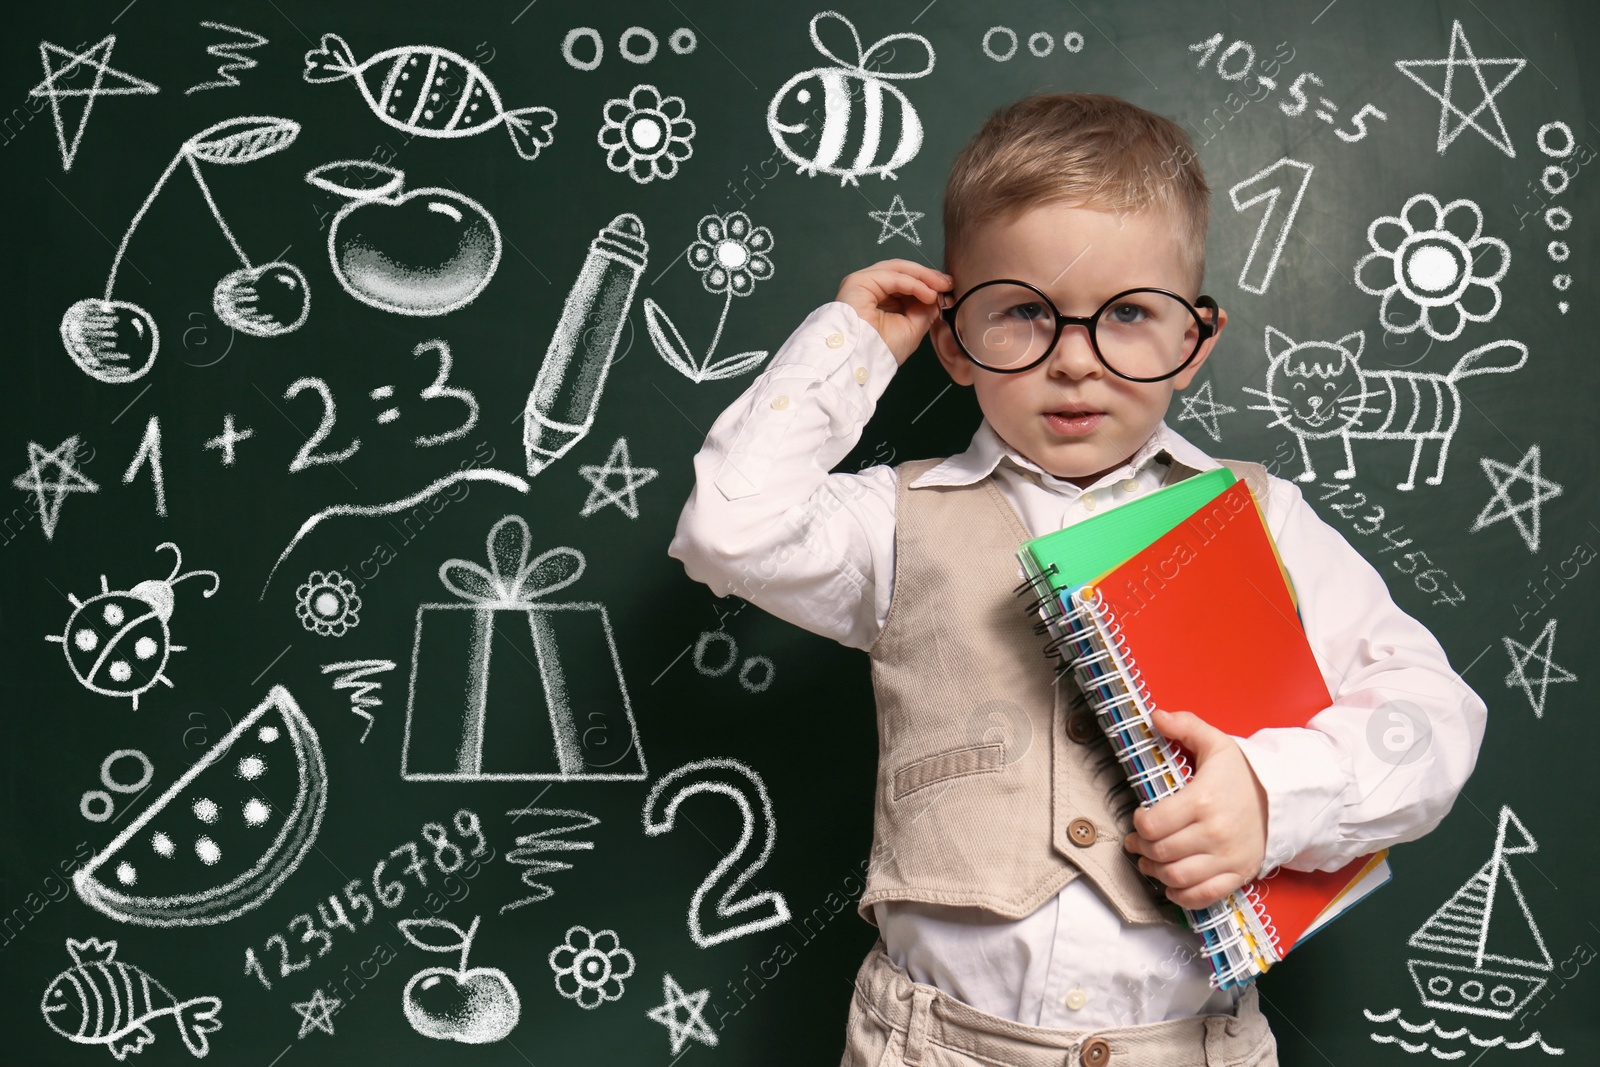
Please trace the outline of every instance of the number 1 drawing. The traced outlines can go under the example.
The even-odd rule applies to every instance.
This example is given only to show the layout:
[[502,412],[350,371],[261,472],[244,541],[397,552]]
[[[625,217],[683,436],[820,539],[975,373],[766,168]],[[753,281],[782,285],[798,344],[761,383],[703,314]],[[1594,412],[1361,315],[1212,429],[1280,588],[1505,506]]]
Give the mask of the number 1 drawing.
[[[1237,212],[1264,202],[1266,206],[1238,280],[1240,288],[1257,295],[1264,295],[1271,281],[1315,167],[1286,157],[1232,187],[1228,193]],[[1279,200],[1285,187],[1275,181],[1269,185],[1265,184],[1276,172],[1286,169],[1299,171],[1298,186],[1280,219]],[[1263,241],[1275,222],[1279,222],[1277,235],[1269,253],[1262,247]]]

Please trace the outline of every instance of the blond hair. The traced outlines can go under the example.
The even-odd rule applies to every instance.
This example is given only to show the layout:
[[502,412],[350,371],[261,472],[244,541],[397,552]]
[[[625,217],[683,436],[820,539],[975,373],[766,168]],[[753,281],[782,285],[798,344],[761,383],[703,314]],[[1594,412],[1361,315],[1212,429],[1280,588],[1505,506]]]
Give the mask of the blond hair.
[[980,226],[1053,202],[1111,212],[1137,212],[1151,207],[1167,213],[1179,226],[1180,248],[1197,290],[1204,273],[1210,192],[1189,137],[1174,122],[1116,97],[1101,94],[1061,93],[1027,97],[994,114],[956,157],[947,183],[944,204],[945,260],[951,269]]

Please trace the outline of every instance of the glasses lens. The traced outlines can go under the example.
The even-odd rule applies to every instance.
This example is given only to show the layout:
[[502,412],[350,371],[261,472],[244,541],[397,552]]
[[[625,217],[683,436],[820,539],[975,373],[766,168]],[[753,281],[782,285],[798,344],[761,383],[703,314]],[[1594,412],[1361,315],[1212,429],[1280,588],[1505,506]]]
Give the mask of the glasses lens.
[[958,339],[969,356],[981,365],[997,369],[1025,366],[1043,357],[1055,336],[1055,310],[1041,295],[1024,286],[1002,283],[974,289],[957,308],[954,330]]
[[1102,358],[1115,372],[1130,378],[1149,379],[1171,374],[1191,356],[1199,342],[1198,325],[1187,304],[1178,298],[1158,292],[1134,292],[1120,297],[1100,312],[1096,323],[1095,340]]

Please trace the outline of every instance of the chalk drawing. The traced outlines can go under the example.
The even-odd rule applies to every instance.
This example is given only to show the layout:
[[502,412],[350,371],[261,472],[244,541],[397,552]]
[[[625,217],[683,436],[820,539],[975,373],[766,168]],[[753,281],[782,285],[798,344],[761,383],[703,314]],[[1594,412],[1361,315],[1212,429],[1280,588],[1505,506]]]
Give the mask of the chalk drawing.
[[[663,776],[652,787],[643,806],[644,833],[655,837],[675,829],[678,809],[684,800],[701,792],[725,795],[741,811],[742,828],[739,840],[702,881],[691,898],[687,915],[690,937],[703,948],[779,925],[789,920],[790,912],[783,894],[769,890],[740,895],[752,877],[766,864],[775,843],[775,821],[769,796],[760,777],[744,763],[731,759],[720,758],[690,762]],[[759,851],[738,873],[734,872],[759,832],[761,839]],[[708,908],[706,897],[725,881],[713,907]],[[725,921],[721,929],[707,929],[718,919]]]
[[[1571,156],[1576,144],[1573,132],[1565,122],[1555,121],[1540,126],[1535,140],[1542,154],[1555,159],[1565,159]],[[1553,196],[1565,190],[1570,179],[1564,164],[1547,166],[1541,177],[1541,182],[1548,193]],[[1548,228],[1556,232],[1563,232],[1571,226],[1573,216],[1566,207],[1550,207],[1544,212],[1543,217]],[[1571,257],[1570,245],[1564,240],[1554,240],[1547,245],[1547,253],[1553,262],[1564,263]],[[1551,283],[1561,293],[1571,287],[1572,275],[1567,273],[1557,273]],[[1556,305],[1560,313],[1565,314],[1571,309],[1568,300],[1559,300]],[[1552,143],[1551,134],[1558,134],[1562,143],[1558,145]]]
[[[138,795],[142,793],[153,780],[154,772],[153,764],[143,752],[137,749],[120,749],[113,752],[102,761],[99,778],[106,789],[85,791],[80,798],[80,814],[87,820],[98,823],[110,820],[115,813],[115,803],[110,793]],[[113,776],[112,769],[118,760],[131,759],[137,762],[140,768],[139,777],[133,782],[120,781]]]
[[594,239],[566,300],[525,406],[523,432],[528,475],[535,476],[570,450],[591,428],[624,324],[649,253],[642,221],[633,214],[617,215]]
[[[636,490],[656,478],[659,472],[655,468],[633,467],[626,437],[618,437],[603,465],[580,465],[579,474],[593,486],[580,513],[580,517],[587,517],[609,505],[614,505],[631,519],[638,519],[639,511]],[[623,483],[618,489],[611,488],[610,481],[619,476]]]
[[646,298],[643,303],[647,331],[656,350],[670,366],[696,383],[738,376],[763,361],[768,354],[765,350],[745,352],[713,361],[713,357],[734,298],[751,295],[757,282],[772,277],[775,269],[767,254],[775,244],[767,227],[753,227],[747,215],[737,211],[724,216],[714,214],[703,217],[697,226],[697,238],[686,253],[690,264],[700,274],[703,287],[710,293],[724,295],[724,306],[704,357],[696,357],[667,313],[652,299]]
[[[604,60],[605,46],[599,31],[592,27],[580,26],[571,29],[564,35],[561,48],[563,60],[574,69],[587,72],[598,69]],[[640,65],[653,61],[659,49],[659,38],[651,31],[641,26],[633,26],[624,31],[618,41],[618,51],[625,60]],[[678,27],[668,36],[668,46],[677,55],[691,55],[698,46],[698,35],[689,27]],[[578,55],[579,41],[586,41],[592,56],[585,58]],[[633,45],[633,41],[642,41],[642,47]]]
[[292,382],[285,390],[284,399],[291,400],[308,390],[317,394],[323,402],[323,412],[317,429],[307,438],[289,464],[288,472],[295,473],[313,466],[340,463],[350,458],[360,449],[360,438],[353,438],[348,446],[336,452],[318,452],[317,448],[331,435],[336,419],[335,403],[331,390],[325,381],[318,377],[303,377]]
[[[1375,1013],[1365,1008],[1362,1013],[1369,1022],[1377,1023],[1396,1022],[1404,1034],[1426,1034],[1431,1030],[1437,1035],[1440,1043],[1436,1048],[1425,1039],[1419,1042],[1410,1042],[1399,1034],[1369,1033],[1370,1039],[1379,1044],[1394,1044],[1403,1051],[1414,1054],[1429,1052],[1437,1059],[1453,1060],[1465,1057],[1471,1051],[1481,1058],[1482,1050],[1499,1046],[1509,1050],[1520,1050],[1534,1046],[1549,1055],[1564,1055],[1565,1049],[1547,1045],[1537,1029],[1525,1039],[1508,1042],[1503,1034],[1483,1039],[1464,1026],[1450,1030],[1440,1029],[1435,1019],[1429,1019],[1420,1024],[1409,1022],[1401,1017],[1401,1009],[1395,1008],[1385,1013]],[[1444,1043],[1464,1037],[1468,1043],[1454,1049],[1445,1049]]]
[[[438,357],[438,372],[434,381],[420,392],[419,396],[424,402],[440,398],[453,399],[467,408],[466,418],[453,429],[436,434],[415,436],[413,443],[419,447],[431,447],[460,439],[470,432],[478,421],[479,407],[475,395],[469,390],[446,385],[452,368],[452,358],[449,346],[442,338],[421,342],[413,348],[413,358],[418,358],[427,352],[433,352]],[[385,421],[380,414],[379,421]]]
[[[775,666],[770,658],[763,656],[746,657],[740,664],[738,646],[733,637],[722,630],[702,632],[693,646],[693,664],[700,674],[707,677],[723,677],[739,664],[738,681],[745,690],[752,693],[760,693],[767,690],[775,678]],[[710,662],[713,646],[721,647],[724,659],[720,664]]]
[[[1474,521],[1468,532],[1474,532],[1506,519],[1511,519],[1530,552],[1537,552],[1540,544],[1542,504],[1562,494],[1563,490],[1561,485],[1542,476],[1540,446],[1535,442],[1513,467],[1487,457],[1480,457],[1481,468],[1495,489],[1493,495]],[[1513,502],[1510,491],[1519,482],[1527,483],[1529,494],[1522,502]]]
[[164,469],[162,457],[160,424],[157,416],[151,416],[148,420],[141,442],[122,477],[123,484],[132,484],[141,466],[148,466],[153,490],[155,511],[160,516],[165,517],[167,513],[164,489]]
[[[476,916],[465,931],[451,921],[438,918],[402,919],[396,924],[408,941],[427,952],[460,953],[459,968],[431,967],[418,972],[407,982],[402,999],[405,1016],[414,1030],[426,1037],[472,1044],[492,1043],[508,1036],[520,1019],[520,1002],[514,986],[503,971],[490,967],[467,968],[467,959],[482,916]],[[429,932],[448,931],[444,940],[434,940]]]
[[162,542],[155,550],[171,549],[176,559],[168,578],[142,581],[129,590],[111,591],[105,575],[101,575],[101,593],[83,602],[70,593],[67,598],[75,607],[60,635],[47,635],[45,640],[61,644],[71,671],[80,684],[99,695],[132,697],[133,709],[137,711],[139,696],[159,682],[171,688],[172,683],[163,673],[171,652],[186,650],[186,646],[172,644],[169,625],[176,603],[175,584],[191,578],[210,577],[212,584],[202,595],[209,599],[221,585],[215,571],[199,570],[180,574],[182,559],[180,550],[173,542]]
[[[1557,622],[1556,618],[1551,618],[1534,641],[1526,646],[1509,637],[1501,637],[1511,662],[1511,668],[1504,680],[1507,688],[1521,688],[1537,718],[1542,718],[1545,707],[1547,690],[1550,684],[1577,681],[1575,675],[1553,661],[1553,651]],[[1542,669],[1536,676],[1530,673],[1529,665],[1536,661]]]
[[1502,305],[1499,283],[1510,266],[1510,250],[1503,240],[1482,235],[1482,212],[1476,203],[1462,198],[1443,205],[1429,193],[1411,196],[1398,216],[1380,216],[1368,226],[1368,241],[1373,251],[1356,263],[1354,275],[1357,286],[1370,295],[1383,297],[1378,316],[1387,331],[1405,335],[1420,328],[1436,340],[1452,340],[1459,336],[1468,321],[1488,322]]
[[[986,31],[981,42],[981,48],[984,54],[996,62],[1007,62],[1016,55],[1019,45],[1019,37],[1015,30],[1005,25],[994,25]],[[1037,58],[1043,58],[1051,54],[1055,47],[1054,37],[1049,31],[1039,30],[1028,37],[1028,51]],[[1070,31],[1062,36],[1062,46],[1068,53],[1080,53],[1083,49],[1086,40],[1080,31]],[[996,39],[1006,41],[1002,51],[996,48]]]
[[223,433],[206,441],[203,445],[204,450],[220,450],[222,466],[232,467],[236,460],[236,445],[254,436],[253,428],[246,427],[241,430],[236,429],[234,422],[235,416],[229,413],[224,416]]
[[320,669],[323,674],[337,674],[332,686],[335,691],[351,690],[350,703],[352,713],[366,720],[367,724],[359,740],[363,744],[376,720],[369,710],[380,707],[383,699],[378,695],[382,682],[369,676],[393,670],[397,665],[394,661],[377,659],[345,661],[322,665]]
[[67,938],[65,947],[75,966],[55,976],[40,1002],[44,1019],[53,1030],[74,1043],[105,1046],[119,1062],[157,1040],[150,1023],[170,1015],[188,1052],[197,1059],[209,1053],[208,1035],[223,1026],[217,1016],[223,1004],[216,996],[205,996],[179,1001],[163,984],[137,966],[115,958],[119,943],[90,938],[83,941]]
[[886,211],[873,211],[868,213],[871,218],[880,223],[881,229],[876,242],[881,245],[896,235],[904,237],[914,245],[921,247],[921,239],[914,222],[926,213],[910,211],[905,204],[902,196],[897,193],[893,198],[890,208]]
[[522,882],[530,891],[529,895],[505,905],[499,910],[501,914],[529,904],[541,902],[554,895],[554,889],[539,880],[545,876],[559,871],[571,869],[572,863],[542,858],[546,853],[562,851],[591,851],[594,847],[594,841],[574,840],[560,835],[588,829],[599,824],[600,819],[588,813],[570,809],[550,809],[530,807],[506,812],[515,820],[527,817],[536,819],[547,818],[561,820],[560,824],[517,836],[516,847],[507,853],[507,862],[524,867],[520,875]]
[[42,531],[48,540],[52,539],[59,520],[62,506],[67,496],[73,493],[94,493],[99,491],[99,485],[86,477],[78,467],[78,452],[82,443],[77,435],[72,435],[54,448],[47,450],[33,441],[28,442],[29,469],[13,478],[12,485],[16,488],[34,493]]
[[[160,91],[156,85],[108,65],[117,39],[114,34],[105,37],[83,52],[73,52],[48,42],[41,42],[39,47],[45,78],[30,90],[29,96],[49,98],[64,171],[70,171],[96,101],[101,96],[154,94]],[[63,100],[83,100],[75,129],[70,138],[66,132],[67,121],[63,113]],[[63,62],[53,66],[52,58]],[[86,79],[91,84],[81,87]]]
[[1221,436],[1218,421],[1219,416],[1237,412],[1234,407],[1216,402],[1213,397],[1212,382],[1208,379],[1197,388],[1192,396],[1182,397],[1180,413],[1177,422],[1191,421],[1199,423],[1213,441],[1220,442]]
[[[1314,169],[1313,165],[1285,157],[1230,188],[1229,196],[1237,212],[1264,202],[1266,206],[1238,279],[1239,288],[1261,296],[1267,291],[1300,207]],[[1279,213],[1279,201],[1286,184],[1274,176],[1281,170],[1298,173],[1298,185],[1284,210]],[[1276,237],[1269,253],[1265,253],[1261,245],[1276,221],[1277,227]]]
[[[671,1054],[677,1057],[692,1039],[713,1048],[718,1044],[717,1035],[706,1022],[704,1013],[710,995],[706,988],[687,995],[670,973],[665,973],[663,979],[663,1003],[647,1012],[647,1017],[668,1028]],[[684,1012],[684,1018],[680,1021],[679,1012]]]
[[567,929],[563,943],[549,952],[548,961],[554,973],[557,992],[584,1008],[592,1010],[604,1002],[619,1000],[624,992],[624,980],[633,974],[636,965],[632,953],[621,946],[615,931],[607,929],[594,934],[580,924]]
[[354,79],[370,111],[388,125],[418,136],[447,139],[472,136],[503,123],[519,156],[531,161],[552,143],[557,114],[548,107],[536,106],[507,111],[496,88],[476,64],[454,52],[431,45],[403,46],[382,51],[359,63],[347,43],[337,35],[323,34],[319,48],[305,52],[303,79],[312,85]]
[[1245,387],[1246,392],[1262,397],[1267,403],[1249,407],[1275,415],[1268,428],[1285,426],[1297,437],[1305,470],[1296,479],[1307,483],[1317,477],[1306,445],[1309,440],[1339,437],[1344,447],[1345,463],[1333,476],[1345,480],[1355,476],[1351,439],[1408,440],[1415,444],[1406,480],[1396,486],[1402,490],[1412,490],[1423,447],[1429,440],[1440,443],[1434,474],[1424,479],[1427,485],[1439,485],[1452,438],[1461,418],[1461,398],[1457,382],[1473,375],[1514,372],[1526,363],[1529,351],[1519,342],[1504,340],[1483,345],[1463,355],[1451,370],[1443,374],[1405,370],[1365,370],[1359,363],[1366,336],[1360,330],[1332,342],[1319,341],[1298,343],[1270,325],[1264,333],[1269,362],[1265,391]]
[[337,571],[312,571],[306,582],[296,588],[296,614],[305,630],[322,636],[341,637],[360,624],[361,597],[356,593],[356,585]]
[[[1453,20],[1449,53],[1445,59],[1396,61],[1395,66],[1441,104],[1436,147],[1441,155],[1466,128],[1473,128],[1508,157],[1515,158],[1515,150],[1494,99],[1527,64],[1524,58],[1479,59],[1473,51],[1459,20]],[[1506,68],[1502,74],[1491,88],[1484,68]],[[1486,109],[1493,122],[1494,131],[1477,121]],[[1472,108],[1469,112],[1455,102],[1458,95]]]
[[207,54],[223,61],[217,70],[217,77],[213,80],[199,83],[185,90],[185,96],[209,89],[238,87],[240,83],[235,75],[240,72],[247,71],[257,66],[257,61],[244,55],[245,51],[261,47],[269,43],[267,38],[253,32],[223,23],[210,21],[200,21],[201,27],[233,35],[233,39],[227,39],[206,47]]
[[[275,685],[265,699],[73,876],[74,887],[82,901],[116,920],[154,928],[222,923],[261,904],[296,869],[315,840],[322,821],[327,792],[324,760],[318,736],[287,690]],[[231,844],[225,855],[217,837]],[[270,834],[267,844],[253,843]]]
[[597,144],[606,151],[606,164],[613,172],[629,174],[637,184],[645,184],[657,179],[669,180],[677,174],[680,164],[692,156],[696,124],[686,117],[685,103],[680,96],[663,96],[653,84],[638,84],[627,97],[608,99],[603,110],[603,123],[597,135]]
[[[817,67],[792,76],[774,95],[767,110],[767,128],[777,147],[806,177],[821,173],[840,176],[841,184],[859,184],[858,176],[876,174],[885,179],[897,178],[895,170],[912,162],[921,148],[924,127],[907,96],[890,81],[916,79],[932,72],[936,57],[929,39],[914,33],[891,33],[864,50],[853,22],[836,11],[822,11],[810,21],[810,37],[817,50],[837,67]],[[841,23],[854,45],[854,58],[834,52],[821,40],[821,26]],[[892,72],[877,69],[878,64],[892,60],[903,44],[913,56],[926,55],[926,63],[912,71]],[[823,112],[819,130],[813,130],[814,100],[820,97]],[[853,157],[845,158],[846,145],[859,145]]]
[[333,274],[348,294],[366,305],[399,315],[432,316],[447,314],[473,301],[492,279],[501,258],[502,239],[494,218],[476,201],[456,191],[428,186],[402,194],[405,172],[384,165],[357,160],[340,160],[321,165],[304,175],[307,183],[348,198],[329,225],[328,248]]
[[291,1003],[291,1008],[302,1018],[298,1033],[298,1039],[302,1040],[316,1030],[334,1037],[333,1016],[344,1004],[339,998],[326,995],[319,986],[310,1000]]

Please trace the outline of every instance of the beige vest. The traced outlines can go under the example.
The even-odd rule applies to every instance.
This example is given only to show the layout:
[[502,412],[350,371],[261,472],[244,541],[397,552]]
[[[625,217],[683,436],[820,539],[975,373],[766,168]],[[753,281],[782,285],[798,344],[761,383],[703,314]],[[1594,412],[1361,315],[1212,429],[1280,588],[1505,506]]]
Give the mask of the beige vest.
[[[1059,682],[1022,597],[1014,594],[1021,576],[1015,551],[1030,535],[991,477],[968,486],[909,486],[940,460],[911,462],[898,467],[895,575],[890,612],[870,653],[880,742],[873,849],[859,911],[871,922],[871,906],[883,900],[977,907],[1010,919],[1025,917],[1082,874],[1129,924],[1182,920],[1121,845],[1137,802],[1069,672]],[[1248,483],[1265,508],[1268,476],[1259,464],[1221,461]],[[1173,460],[1164,485],[1199,473]]]

